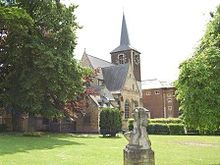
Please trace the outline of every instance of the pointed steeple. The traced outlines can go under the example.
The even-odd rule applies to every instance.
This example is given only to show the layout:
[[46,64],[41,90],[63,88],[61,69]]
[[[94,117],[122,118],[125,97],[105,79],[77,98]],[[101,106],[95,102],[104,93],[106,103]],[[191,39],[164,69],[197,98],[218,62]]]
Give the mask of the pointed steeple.
[[126,46],[130,45],[130,42],[127,28],[126,21],[124,13],[123,14],[122,25],[121,30],[121,34],[120,45],[128,45]]
[[126,21],[124,13],[123,12],[123,16],[122,23],[121,32],[120,45],[112,51],[111,52],[111,53],[127,50],[132,50],[130,49],[137,50],[130,45],[129,35],[128,33]]

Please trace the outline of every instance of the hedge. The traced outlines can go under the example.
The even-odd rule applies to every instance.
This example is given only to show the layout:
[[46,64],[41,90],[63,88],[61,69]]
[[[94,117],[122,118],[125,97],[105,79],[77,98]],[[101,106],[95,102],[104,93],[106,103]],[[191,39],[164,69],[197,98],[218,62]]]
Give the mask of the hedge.
[[184,125],[182,124],[176,124],[170,123],[172,124],[155,123],[150,123],[147,128],[148,133],[151,134],[156,134],[171,135],[180,135],[184,134],[185,130],[184,132]]
[[181,119],[179,118],[157,118],[155,119],[149,119],[149,123],[160,123],[167,124],[171,123],[176,124],[182,124],[183,123]]
[[150,134],[169,134],[170,130],[169,132],[169,128],[167,124],[159,123],[149,123],[147,127],[147,132]]
[[133,130],[133,124],[134,120],[135,119],[132,118],[128,119],[128,129],[129,131]]
[[184,125],[182,124],[177,124],[169,123],[171,124],[167,124],[169,128],[169,132],[170,130],[169,134],[172,135],[181,135],[185,134],[185,133]]

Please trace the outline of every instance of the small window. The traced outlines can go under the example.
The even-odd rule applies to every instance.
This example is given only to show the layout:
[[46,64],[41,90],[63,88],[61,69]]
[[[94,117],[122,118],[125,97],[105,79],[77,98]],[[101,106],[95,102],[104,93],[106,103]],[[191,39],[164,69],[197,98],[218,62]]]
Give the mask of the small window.
[[146,91],[146,95],[151,95],[151,91]]
[[160,91],[159,90],[155,90],[155,94],[158,95],[160,94]]
[[172,106],[168,106],[168,110],[171,111],[172,111]]
[[172,94],[171,93],[167,93],[167,97],[172,97]]
[[172,103],[172,98],[169,98],[167,99],[168,103]]
[[125,64],[126,63],[125,59],[125,55],[123,54],[119,54],[118,57],[119,64]]

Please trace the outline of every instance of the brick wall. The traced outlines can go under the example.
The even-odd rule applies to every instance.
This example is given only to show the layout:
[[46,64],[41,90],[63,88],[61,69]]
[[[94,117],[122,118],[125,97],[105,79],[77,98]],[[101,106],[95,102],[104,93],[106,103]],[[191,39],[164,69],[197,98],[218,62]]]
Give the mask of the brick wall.
[[144,107],[150,111],[151,118],[159,118],[178,117],[179,115],[179,108],[178,103],[175,97],[175,88],[161,88],[157,89],[146,89],[142,90],[143,104]]

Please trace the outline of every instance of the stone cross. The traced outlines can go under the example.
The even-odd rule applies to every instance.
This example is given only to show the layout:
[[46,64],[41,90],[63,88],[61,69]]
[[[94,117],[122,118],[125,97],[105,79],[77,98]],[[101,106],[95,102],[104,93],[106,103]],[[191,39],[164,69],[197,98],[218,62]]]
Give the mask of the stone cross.
[[124,152],[124,165],[154,165],[154,153],[151,149],[151,144],[148,135],[147,130],[148,112],[149,112],[147,109],[140,107],[136,108],[135,107],[133,114],[132,114],[134,119],[133,126],[133,130],[128,132],[124,134],[125,138],[128,140],[129,144],[125,147]]

